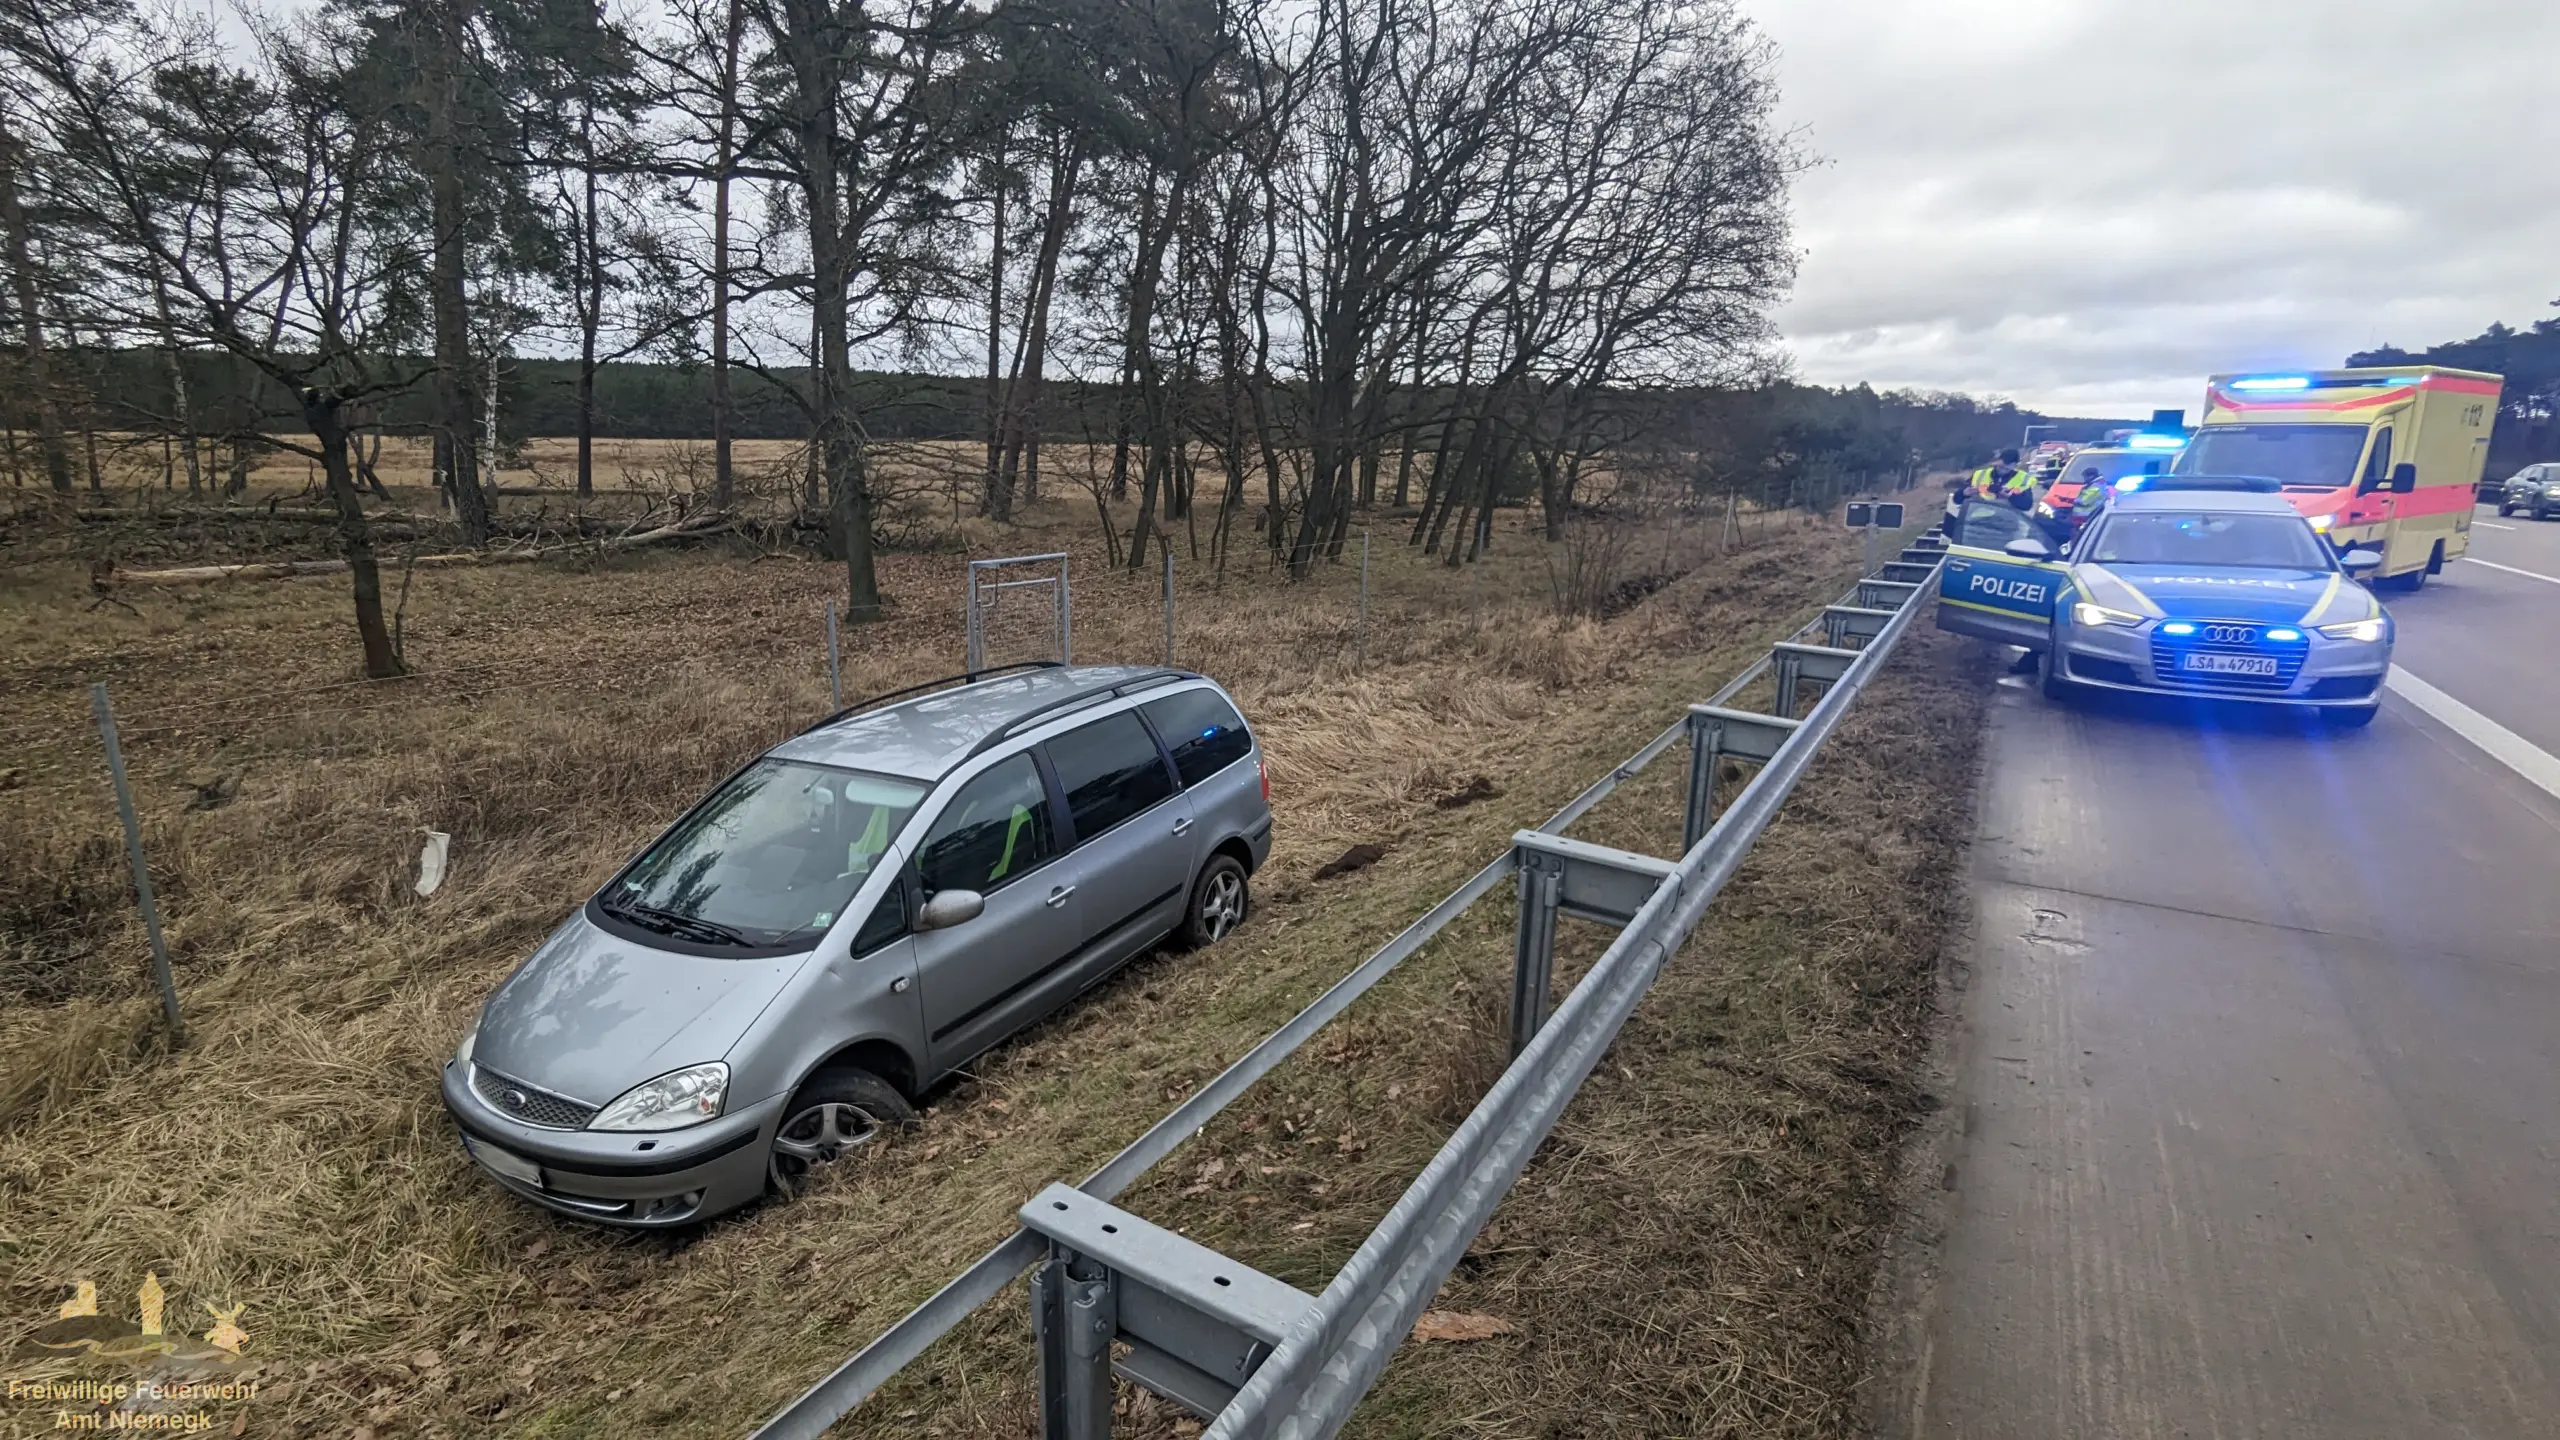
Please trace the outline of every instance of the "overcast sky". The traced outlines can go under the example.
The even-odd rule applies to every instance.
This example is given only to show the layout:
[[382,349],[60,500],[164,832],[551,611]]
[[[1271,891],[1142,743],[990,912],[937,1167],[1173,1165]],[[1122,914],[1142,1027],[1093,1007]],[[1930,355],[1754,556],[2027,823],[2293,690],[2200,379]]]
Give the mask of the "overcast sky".
[[1780,321],[1802,379],[1999,393],[2056,413],[2142,415],[2155,406],[2197,408],[2208,372],[2330,364],[2381,342],[2415,347],[2548,316],[2560,290],[2560,0],[1740,0],[1779,47],[1785,118],[1827,163],[1798,182],[1795,203],[1802,272]]

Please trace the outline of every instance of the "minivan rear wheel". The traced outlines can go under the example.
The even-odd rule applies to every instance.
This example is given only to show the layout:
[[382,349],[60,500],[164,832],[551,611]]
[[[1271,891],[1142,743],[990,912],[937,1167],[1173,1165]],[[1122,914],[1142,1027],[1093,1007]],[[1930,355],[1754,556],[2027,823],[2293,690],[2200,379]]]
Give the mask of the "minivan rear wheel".
[[1203,868],[1194,884],[1181,936],[1187,948],[1208,947],[1223,938],[1245,919],[1251,902],[1245,869],[1232,855],[1217,854]]
[[913,1123],[916,1111],[892,1085],[870,1072],[853,1068],[825,1070],[810,1079],[791,1099],[774,1139],[769,1162],[769,1188],[787,1198],[804,1192],[817,1172],[851,1151],[874,1141],[888,1128]]

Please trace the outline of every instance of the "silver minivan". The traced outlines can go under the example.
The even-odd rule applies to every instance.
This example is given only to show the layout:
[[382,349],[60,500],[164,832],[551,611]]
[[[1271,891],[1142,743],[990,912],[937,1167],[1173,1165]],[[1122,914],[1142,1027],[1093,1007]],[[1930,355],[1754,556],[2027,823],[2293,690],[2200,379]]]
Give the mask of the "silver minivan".
[[915,1098],[983,1051],[1054,1010],[1163,940],[1212,944],[1247,915],[1249,877],[1268,855],[1272,824],[1262,752],[1229,696],[1203,676],[1161,668],[1041,665],[929,683],[846,711],[775,747],[717,788],[604,885],[492,993],[443,1072],[442,1097],[471,1156],[507,1190],[563,1213],[623,1226],[686,1225],[804,1183],[811,1171],[912,1115]]

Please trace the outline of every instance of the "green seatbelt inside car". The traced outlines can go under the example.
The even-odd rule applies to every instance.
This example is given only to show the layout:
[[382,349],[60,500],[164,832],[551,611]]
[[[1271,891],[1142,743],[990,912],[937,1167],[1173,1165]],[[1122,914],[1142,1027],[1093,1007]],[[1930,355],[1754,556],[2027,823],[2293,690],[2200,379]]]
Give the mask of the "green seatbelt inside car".
[[1002,854],[987,878],[991,885],[1009,873],[1012,863],[1018,838],[1030,822],[1031,816],[1026,807],[1016,803],[1012,810]]

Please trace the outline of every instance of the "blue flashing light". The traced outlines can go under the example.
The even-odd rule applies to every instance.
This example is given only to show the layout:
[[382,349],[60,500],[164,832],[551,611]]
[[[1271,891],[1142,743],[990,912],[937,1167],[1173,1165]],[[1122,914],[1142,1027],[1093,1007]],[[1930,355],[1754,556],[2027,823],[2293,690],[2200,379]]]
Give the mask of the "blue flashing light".
[[1219,732],[1218,727],[1213,726],[1201,732],[1201,738],[1208,739],[1215,738]]
[[2308,376],[2266,376],[2240,379],[2232,382],[2231,388],[2240,391],[2302,391],[2311,388],[2312,382]]
[[2128,448],[2144,450],[2174,450],[2182,448],[2186,442],[2185,437],[2157,434],[2136,434],[2127,440]]
[[2193,635],[2197,628],[2193,623],[2182,621],[2168,621],[2159,626],[2161,633],[2176,636],[2186,636]]
[[2265,638],[2270,641],[2287,643],[2300,641],[2303,637],[2301,631],[2288,627],[2276,627],[2265,632]]

